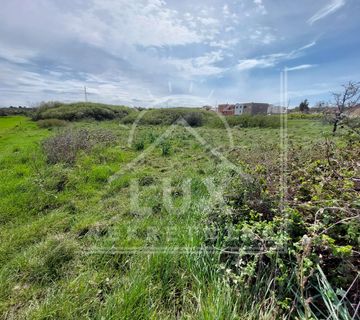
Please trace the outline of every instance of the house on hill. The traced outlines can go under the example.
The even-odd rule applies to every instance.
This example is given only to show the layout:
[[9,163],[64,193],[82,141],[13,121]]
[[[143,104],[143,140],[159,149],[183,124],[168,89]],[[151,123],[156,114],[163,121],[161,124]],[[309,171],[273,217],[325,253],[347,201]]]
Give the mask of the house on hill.
[[252,115],[261,114],[267,114],[268,112],[269,104],[265,103],[258,103],[250,102],[252,103],[248,103],[226,104],[220,104],[218,107],[218,112],[224,115],[239,115],[248,114]]

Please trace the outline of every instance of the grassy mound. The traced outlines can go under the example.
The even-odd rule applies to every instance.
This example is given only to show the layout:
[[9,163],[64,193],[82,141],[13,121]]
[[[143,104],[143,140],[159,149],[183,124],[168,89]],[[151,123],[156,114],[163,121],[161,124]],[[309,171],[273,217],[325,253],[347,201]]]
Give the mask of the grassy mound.
[[39,125],[43,127],[49,127],[60,126],[56,120],[69,121],[78,121],[86,119],[91,119],[100,121],[118,119],[125,124],[131,124],[135,122],[140,125],[158,125],[165,126],[185,121],[186,124],[192,127],[198,127],[203,126],[215,128],[223,128],[226,124],[232,127],[236,126],[245,128],[249,127],[272,128],[276,128],[280,127],[280,116],[256,115],[228,116],[221,119],[217,113],[199,108],[179,108],[149,109],[145,110],[141,113],[138,109],[121,106],[109,105],[96,103],[84,102],[66,104],[58,102],[47,102],[42,104],[31,113],[31,118],[36,121],[40,121]]
[[123,106],[115,106],[97,103],[83,102],[65,104],[57,102],[49,102],[41,104],[33,113],[32,118],[33,120],[56,119],[71,121],[75,121],[85,119],[105,120],[120,119],[126,116],[135,111],[136,110]]

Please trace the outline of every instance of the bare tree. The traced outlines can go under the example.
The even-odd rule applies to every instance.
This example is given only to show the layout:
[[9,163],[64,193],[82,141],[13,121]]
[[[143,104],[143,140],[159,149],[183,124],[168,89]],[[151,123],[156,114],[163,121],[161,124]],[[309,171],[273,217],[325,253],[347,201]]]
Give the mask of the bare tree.
[[334,122],[333,133],[335,134],[337,127],[341,121],[345,118],[345,113],[344,115],[345,110],[350,108],[356,106],[360,99],[360,82],[349,81],[348,83],[343,85],[343,92],[337,93],[332,93],[334,99],[335,105],[337,108],[336,114]]

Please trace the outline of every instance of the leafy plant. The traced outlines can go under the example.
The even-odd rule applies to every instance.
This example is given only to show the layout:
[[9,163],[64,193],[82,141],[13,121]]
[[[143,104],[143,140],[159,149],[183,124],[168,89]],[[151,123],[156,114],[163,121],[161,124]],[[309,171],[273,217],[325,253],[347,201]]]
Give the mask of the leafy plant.
[[138,140],[140,141],[135,142],[135,145],[134,143],[135,150],[139,151],[144,149],[145,145],[144,141],[142,140]]
[[170,155],[171,147],[171,146],[170,142],[166,141],[165,141],[160,144],[161,152],[162,156],[166,156]]

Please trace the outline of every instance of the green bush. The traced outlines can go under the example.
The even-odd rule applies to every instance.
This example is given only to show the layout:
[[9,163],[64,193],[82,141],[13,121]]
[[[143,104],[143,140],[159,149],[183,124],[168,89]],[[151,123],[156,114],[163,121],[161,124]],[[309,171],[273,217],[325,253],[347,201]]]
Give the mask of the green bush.
[[170,155],[171,146],[170,142],[166,141],[165,141],[160,144],[162,156],[166,156]]
[[[219,268],[225,271],[223,276],[237,288],[253,284],[259,275],[271,272],[275,275],[273,281],[277,299],[286,308],[290,307],[286,301],[293,301],[299,314],[303,312],[312,315],[314,319],[328,318],[317,311],[326,309],[322,306],[325,294],[320,295],[315,291],[320,291],[318,280],[320,267],[323,271],[322,284],[327,283],[338,293],[348,288],[349,292],[357,291],[353,282],[358,273],[355,252],[359,252],[359,238],[360,222],[358,218],[358,204],[353,179],[358,173],[353,164],[353,159],[359,158],[359,141],[351,140],[351,146],[325,145],[324,159],[320,160],[316,155],[314,160],[301,148],[289,147],[289,157],[287,181],[292,199],[283,206],[277,189],[272,191],[272,181],[279,179],[278,173],[250,164],[244,164],[248,177],[244,178],[236,176],[227,181],[225,202],[214,206],[203,223],[211,230],[206,237],[206,245],[216,247],[219,251],[223,250]],[[351,310],[350,303],[341,298],[343,308]],[[325,152],[331,152],[333,162],[329,164]],[[230,255],[226,252],[237,252]],[[350,300],[351,293],[346,298]]]
[[144,141],[142,140],[135,142],[135,145],[134,143],[135,150],[140,151],[144,149],[145,145]]
[[33,120],[51,119],[57,119],[71,121],[76,121],[84,119],[92,119],[100,121],[105,120],[120,119],[135,111],[133,109],[122,106],[114,106],[96,103],[76,103],[64,104],[56,102],[57,103],[45,103],[41,105],[33,112],[32,117]]
[[184,117],[183,117],[187,124],[192,127],[197,127],[202,126],[203,122],[203,116],[200,112],[196,113],[197,112],[190,112],[192,113],[185,114]]
[[46,128],[59,127],[63,127],[67,125],[68,123],[67,121],[56,119],[47,119],[45,120],[38,120],[37,123],[40,128]]

